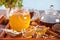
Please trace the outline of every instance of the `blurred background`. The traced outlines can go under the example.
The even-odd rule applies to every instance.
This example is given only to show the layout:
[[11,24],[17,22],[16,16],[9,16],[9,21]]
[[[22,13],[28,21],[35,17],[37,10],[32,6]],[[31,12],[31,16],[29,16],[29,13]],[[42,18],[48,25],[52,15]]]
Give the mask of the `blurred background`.
[[[50,4],[53,4],[55,9],[58,10],[60,10],[60,0],[23,0],[23,3],[24,7],[27,7],[31,9],[36,9],[41,10],[45,10],[49,8]],[[1,7],[0,8],[1,9],[5,9],[5,7],[3,6]]]

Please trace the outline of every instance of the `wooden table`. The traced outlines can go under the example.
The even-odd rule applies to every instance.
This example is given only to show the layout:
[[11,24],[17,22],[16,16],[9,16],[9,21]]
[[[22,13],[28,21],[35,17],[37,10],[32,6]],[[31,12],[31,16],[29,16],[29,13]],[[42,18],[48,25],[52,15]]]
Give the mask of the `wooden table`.
[[[60,37],[59,39],[57,38],[20,38],[19,36],[15,37],[10,37],[12,36],[8,35],[3,31],[1,34],[0,40],[60,40]],[[6,29],[9,28],[9,23],[7,23],[7,25],[5,27]],[[5,19],[3,17],[0,21],[0,23],[4,22],[1,20]]]

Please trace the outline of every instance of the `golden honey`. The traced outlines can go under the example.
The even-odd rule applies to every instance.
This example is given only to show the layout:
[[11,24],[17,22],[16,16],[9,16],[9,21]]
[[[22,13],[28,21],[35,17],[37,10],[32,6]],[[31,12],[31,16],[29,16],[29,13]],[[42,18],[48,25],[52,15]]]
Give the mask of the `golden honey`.
[[10,28],[17,31],[20,31],[29,27],[30,21],[30,16],[29,12],[23,12],[25,11],[20,12],[22,11],[18,11],[12,14],[15,14],[9,17]]

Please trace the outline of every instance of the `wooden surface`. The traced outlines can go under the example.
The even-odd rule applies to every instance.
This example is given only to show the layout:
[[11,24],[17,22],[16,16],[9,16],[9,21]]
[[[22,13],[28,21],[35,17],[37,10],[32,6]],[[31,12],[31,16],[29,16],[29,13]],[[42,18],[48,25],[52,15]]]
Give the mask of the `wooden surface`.
[[52,38],[53,39],[48,38],[44,39],[45,38],[28,38],[30,39],[26,38],[0,38],[0,40],[60,40],[60,39],[56,39]]
[[[2,38],[0,38],[0,40],[60,40],[60,37],[59,39],[57,38],[23,38],[19,36],[21,35],[19,35],[15,37],[13,37],[9,35],[4,32],[2,34]],[[9,22],[6,26],[6,28],[9,28]]]
[[[3,31],[1,35],[0,40],[60,40],[60,37],[59,39],[55,38],[31,38],[27,39],[29,38],[24,38],[20,37],[20,35],[16,37],[13,37],[7,34]],[[9,23],[8,23],[5,28],[7,28],[5,29],[9,28]],[[4,22],[2,20],[5,18],[2,18],[1,20],[2,22],[0,23]]]

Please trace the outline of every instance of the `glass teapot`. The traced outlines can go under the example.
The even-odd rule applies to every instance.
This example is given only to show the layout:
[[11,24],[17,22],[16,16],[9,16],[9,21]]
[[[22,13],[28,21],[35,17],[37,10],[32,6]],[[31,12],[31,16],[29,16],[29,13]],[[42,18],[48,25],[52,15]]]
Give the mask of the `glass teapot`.
[[50,5],[50,9],[46,10],[45,9],[45,13],[42,13],[41,16],[41,20],[42,22],[51,23],[59,23],[60,21],[60,14],[54,9],[54,5]]

